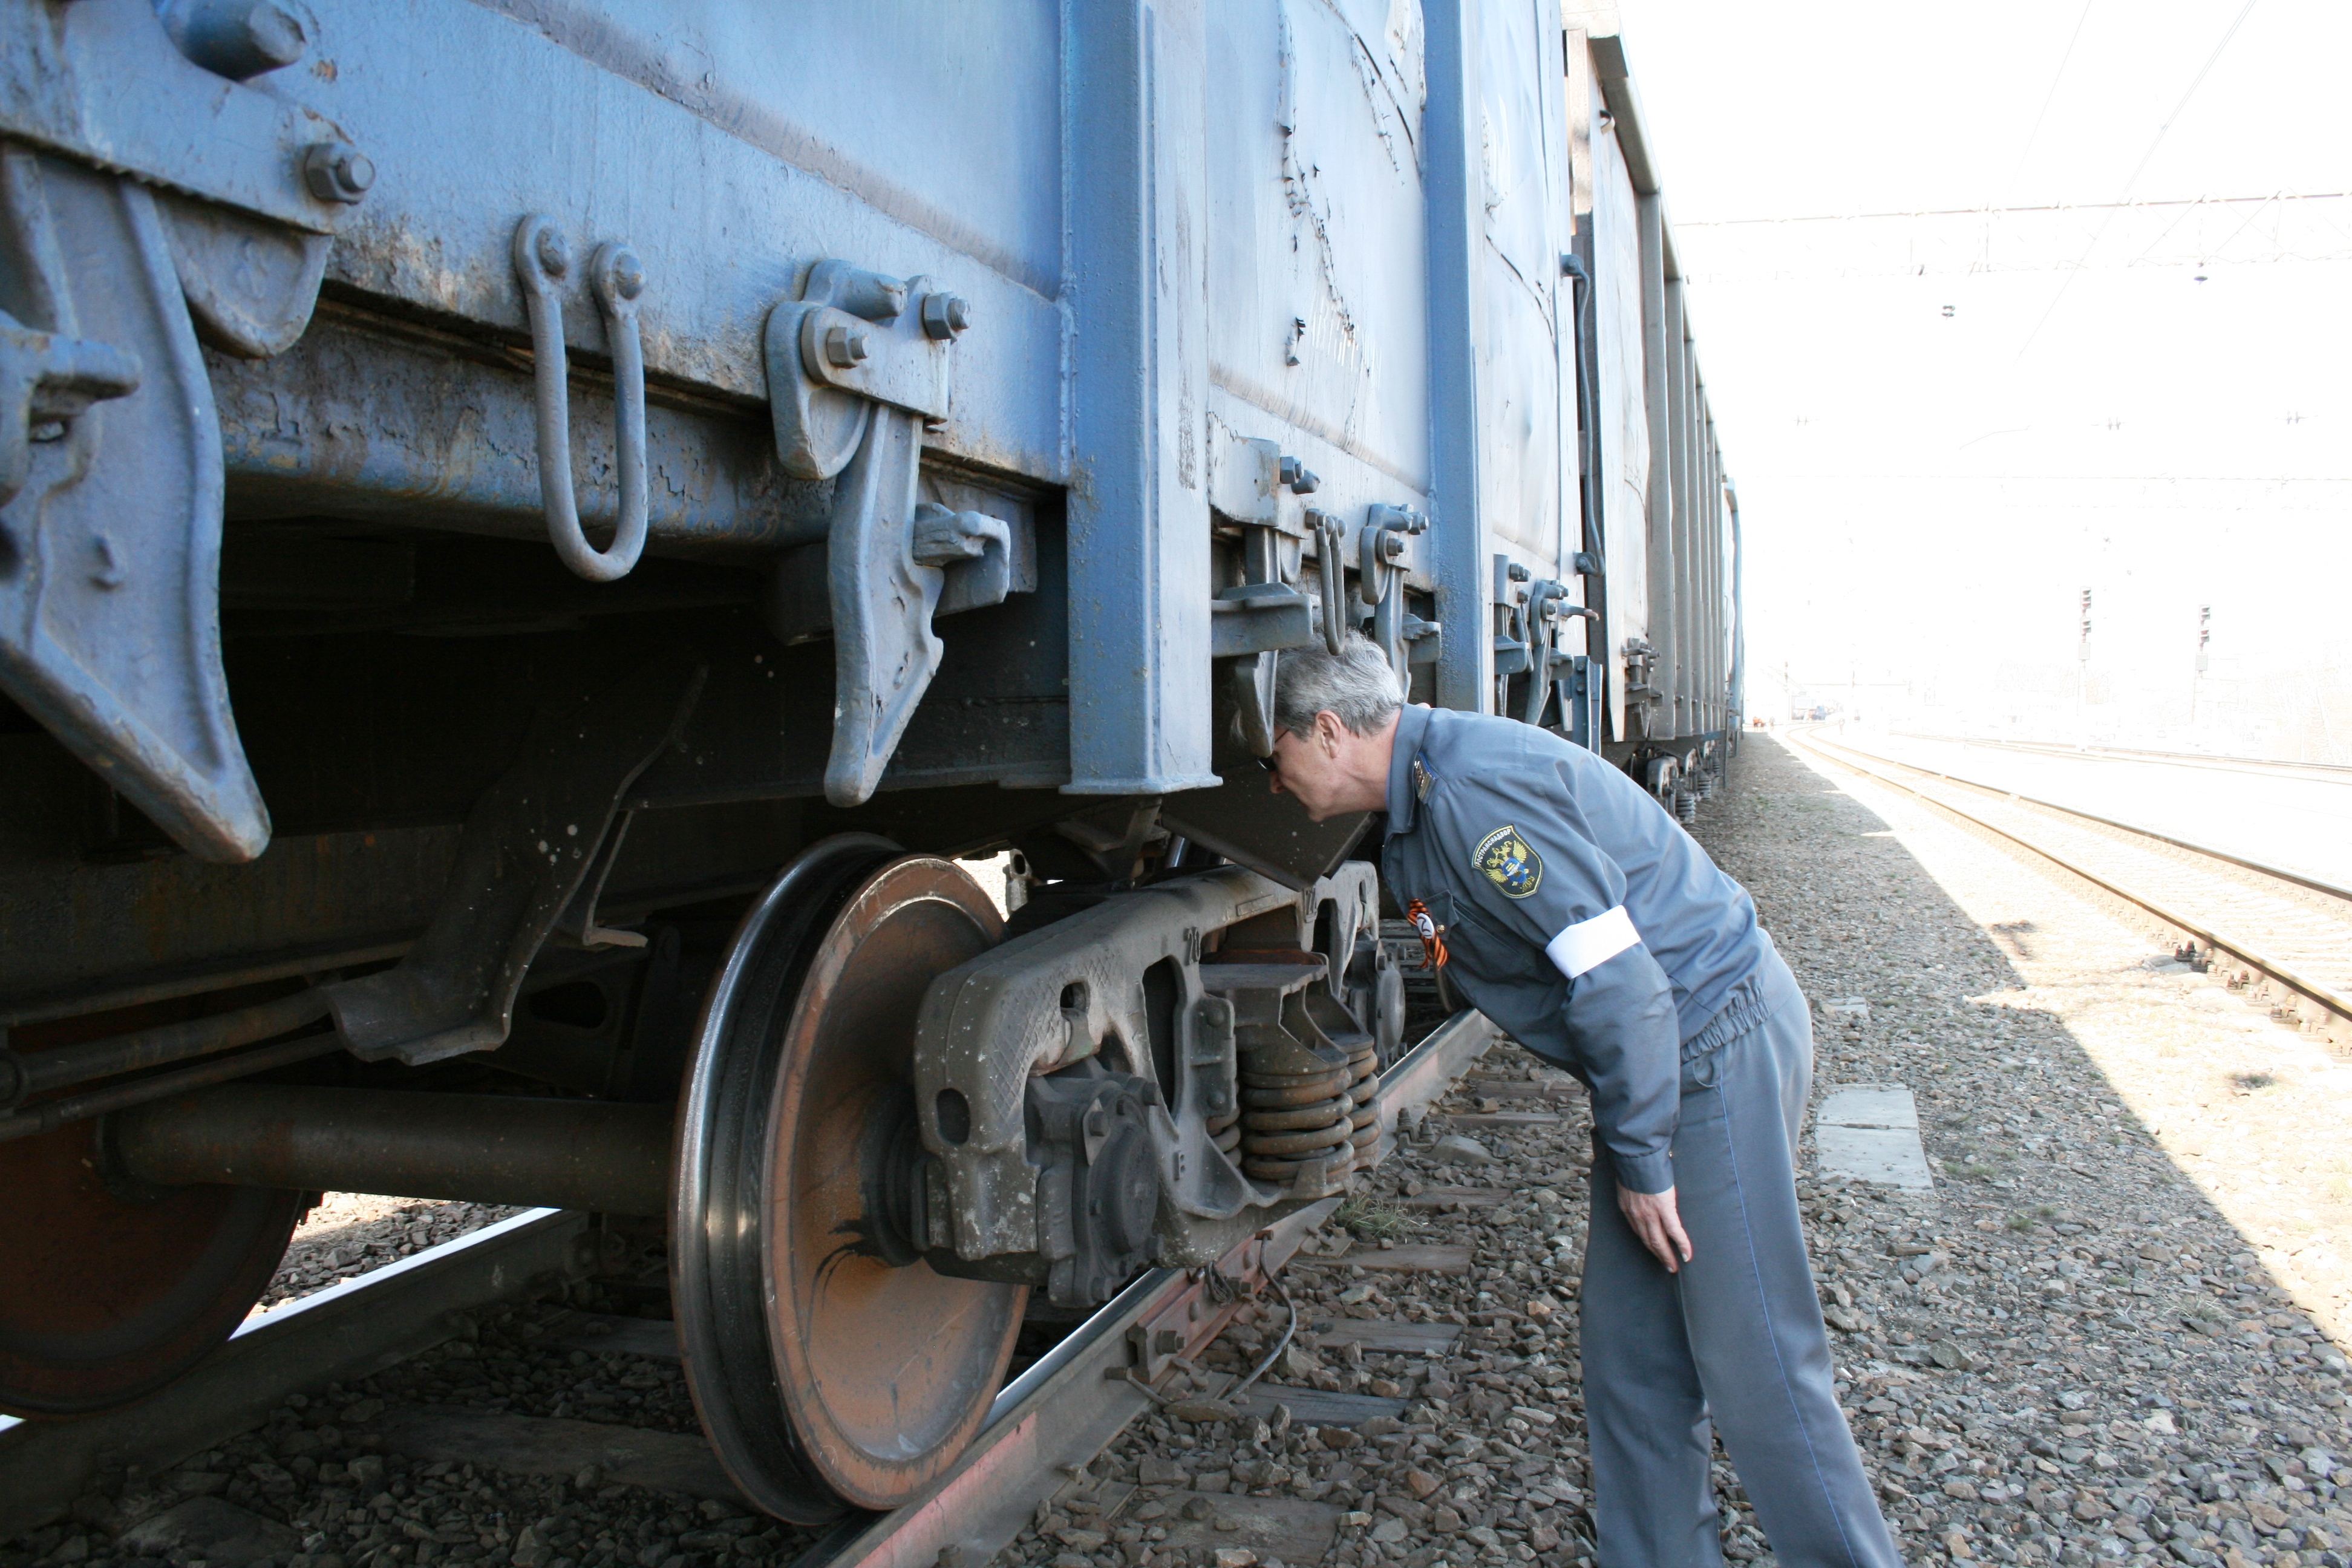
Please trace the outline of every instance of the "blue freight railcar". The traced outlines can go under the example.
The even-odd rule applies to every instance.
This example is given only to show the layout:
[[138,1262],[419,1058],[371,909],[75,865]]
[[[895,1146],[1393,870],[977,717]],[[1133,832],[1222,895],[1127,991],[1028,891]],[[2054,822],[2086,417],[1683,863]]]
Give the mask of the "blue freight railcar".
[[615,1266],[659,1244],[705,1424],[748,1498],[800,1520],[908,1497],[951,1462],[988,1408],[1031,1295],[1082,1310],[1152,1263],[1213,1259],[1277,1212],[1341,1191],[1388,1140],[1370,1087],[1404,1037],[1404,989],[1357,821],[1312,826],[1259,777],[1276,655],[1361,628],[1416,700],[1510,713],[1607,752],[1680,808],[1712,779],[1739,718],[1734,519],[1639,112],[1611,19],[1543,0],[1110,0],[775,6],[713,0],[0,0],[0,1409],[59,1417],[135,1401],[205,1355],[258,1296],[307,1199],[327,1188],[564,1204],[612,1213]]

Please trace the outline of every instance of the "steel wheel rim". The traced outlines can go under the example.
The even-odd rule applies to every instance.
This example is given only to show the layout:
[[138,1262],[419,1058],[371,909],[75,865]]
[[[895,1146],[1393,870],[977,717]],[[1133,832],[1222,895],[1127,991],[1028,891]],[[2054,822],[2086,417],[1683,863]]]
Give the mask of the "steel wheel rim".
[[742,1009],[772,988],[794,986],[814,929],[823,929],[858,876],[898,853],[898,847],[876,836],[845,834],[813,846],[789,865],[741,920],[705,1003],[681,1109],[677,1175],[673,1186],[671,1262],[673,1305],[690,1394],[718,1458],[747,1500],[771,1515],[801,1524],[821,1524],[845,1512],[845,1503],[811,1468],[784,1413],[765,1311],[758,1195],[764,1173],[766,1092],[778,1052],[773,1030],[739,1045]]
[[847,900],[814,955],[794,1012],[788,1070],[776,1084],[765,1252],[777,1372],[792,1423],[811,1462],[835,1491],[865,1508],[895,1508],[940,1476],[975,1436],[1003,1378],[1021,1323],[1025,1288],[942,1277],[920,1261],[894,1268],[877,1258],[864,1218],[872,1194],[871,1162],[891,1132],[907,1131],[912,1116],[912,1047],[917,1013],[930,979],[991,949],[1002,935],[1002,920],[973,881],[950,861],[913,857],[884,866]]
[[[793,862],[744,918],[705,1005],[681,1113],[673,1221],[673,1299],[690,1388],[716,1453],[747,1499],[772,1514],[805,1524],[824,1523],[850,1507],[891,1508],[946,1470],[983,1421],[1020,1325],[1024,1289],[942,1279],[919,1263],[888,1272],[902,1289],[921,1283],[994,1305],[992,1331],[954,1338],[963,1381],[942,1404],[935,1378],[929,1405],[892,1426],[913,1435],[901,1443],[856,1407],[863,1392],[890,1384],[867,1347],[844,1347],[816,1285],[873,1271],[865,1257],[838,1258],[843,1152],[864,1148],[824,1072],[808,1069],[874,1054],[839,1048],[845,1018],[828,1001],[880,975],[908,1022],[932,974],[994,944],[1002,931],[992,905],[952,862],[903,856],[887,839],[850,834],[815,845]],[[907,931],[908,901],[948,904],[966,928],[962,943],[930,942],[877,967],[887,945],[859,953],[876,932]],[[946,1337],[930,1322],[923,1344],[896,1343],[903,1361]],[[836,1168],[833,1184],[807,1179],[808,1158]],[[835,1049],[820,1050],[830,1017]]]

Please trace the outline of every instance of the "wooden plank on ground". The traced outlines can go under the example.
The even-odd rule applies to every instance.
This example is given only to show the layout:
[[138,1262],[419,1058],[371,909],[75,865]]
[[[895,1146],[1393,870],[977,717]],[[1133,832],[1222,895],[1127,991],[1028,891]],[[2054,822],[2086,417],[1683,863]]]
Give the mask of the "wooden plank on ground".
[[680,1492],[695,1497],[741,1500],[704,1437],[642,1430],[583,1421],[475,1411],[447,1406],[414,1405],[388,1407],[370,1427],[374,1447],[417,1460],[485,1465],[514,1474],[571,1476],[592,1465],[601,1467],[607,1481]]
[[1534,1081],[1472,1077],[1464,1081],[1464,1091],[1473,1097],[1508,1100],[1566,1101],[1576,1094],[1580,1087],[1572,1081]]
[[546,1337],[544,1342],[569,1349],[574,1348],[599,1352],[625,1353],[676,1362],[681,1360],[675,1323],[606,1314],[581,1313]]
[[1426,1188],[1421,1194],[1404,1199],[1404,1206],[1410,1209],[1448,1209],[1458,1202],[1473,1209],[1496,1207],[1512,1194],[1503,1189],[1449,1186]]
[[1407,1401],[1364,1394],[1328,1392],[1309,1386],[1261,1384],[1254,1387],[1239,1403],[1243,1413],[1272,1421],[1277,1405],[1289,1407],[1294,1421],[1314,1426],[1356,1426],[1377,1416],[1402,1417]]
[[[1147,1522],[1167,1528],[1168,1538],[1153,1547],[1154,1557],[1166,1551],[1247,1548],[1261,1561],[1276,1560],[1294,1568],[1308,1568],[1323,1560],[1333,1545],[1341,1510],[1331,1504],[1286,1497],[1261,1498],[1229,1494],[1209,1495],[1178,1490],[1154,1500],[1159,1510]],[[1207,1518],[1186,1519],[1183,1506],[1197,1497],[1210,1505]],[[1219,1522],[1236,1527],[1219,1531]]]
[[1563,1126],[1568,1119],[1556,1113],[1522,1111],[1496,1111],[1492,1112],[1450,1113],[1438,1118],[1444,1124],[1456,1131],[1490,1131],[1521,1132]]
[[1360,1266],[1369,1270],[1435,1273],[1466,1273],[1471,1266],[1471,1249],[1461,1244],[1401,1247],[1391,1249],[1353,1249],[1337,1258],[1301,1255],[1292,1262],[1295,1268]]
[[1331,1329],[1317,1336],[1323,1346],[1336,1348],[1354,1343],[1374,1353],[1439,1355],[1452,1348],[1459,1340],[1464,1331],[1454,1324],[1357,1320],[1341,1320]]

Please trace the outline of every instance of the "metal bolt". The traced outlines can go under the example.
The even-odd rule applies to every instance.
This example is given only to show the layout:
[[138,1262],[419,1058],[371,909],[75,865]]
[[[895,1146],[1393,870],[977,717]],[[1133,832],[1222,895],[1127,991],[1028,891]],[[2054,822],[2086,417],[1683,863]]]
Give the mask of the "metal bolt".
[[1279,479],[1282,484],[1299,495],[1313,494],[1318,487],[1319,481],[1317,476],[1296,457],[1285,456],[1280,458]]
[[551,278],[562,278],[568,272],[571,262],[570,245],[562,233],[551,226],[541,228],[536,243],[536,253],[539,268]]
[[824,351],[828,363],[838,368],[849,368],[867,359],[870,353],[866,332],[838,324],[827,329],[824,337]]
[[298,62],[307,50],[308,41],[301,20],[284,6],[266,1],[249,6],[238,20],[237,32],[255,59],[263,63],[262,69],[281,68]]
[[294,64],[305,56],[310,43],[306,24],[298,8],[274,0],[184,0],[170,8],[158,5],[168,36],[185,57],[209,72],[239,81]]
[[319,200],[354,205],[362,200],[375,181],[375,170],[371,160],[352,147],[341,142],[322,142],[306,149],[301,170],[310,190]]
[[641,296],[646,285],[647,276],[643,261],[633,249],[622,248],[613,252],[607,264],[613,290],[621,299],[635,300]]
[[942,293],[933,293],[925,297],[921,311],[921,323],[927,336],[936,341],[951,340],[968,329],[970,321],[968,303],[961,297]]

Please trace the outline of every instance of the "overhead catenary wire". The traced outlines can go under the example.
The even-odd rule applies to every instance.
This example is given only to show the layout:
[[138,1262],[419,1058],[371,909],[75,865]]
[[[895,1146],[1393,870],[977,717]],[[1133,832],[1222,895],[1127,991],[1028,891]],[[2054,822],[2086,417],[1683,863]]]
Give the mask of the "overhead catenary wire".
[[2311,192],[2275,192],[2218,196],[2169,197],[2098,202],[2060,202],[1974,207],[1893,210],[1871,212],[1780,215],[1717,219],[1677,219],[1674,226],[1678,235],[1702,229],[1787,225],[1916,220],[1942,217],[1970,217],[2117,210],[2153,210],[2169,207],[2193,208],[2241,205],[2265,205],[2274,202],[2327,201],[2352,198],[2352,190]]
[[2007,187],[2013,188],[2025,168],[2042,125],[2053,104],[2095,0],[2085,0],[2020,153],[2018,160],[2006,183]]
[[2352,190],[2284,190],[2097,202],[2067,200],[2015,205],[1735,216],[1679,222],[1686,284],[1880,277],[1981,277],[2000,273],[2189,268],[2201,275],[2210,268],[2286,263],[2329,264],[2352,260]]
[[2124,184],[2121,193],[2076,262],[2063,274],[2059,288],[2019,350],[2015,360],[2022,361],[2064,299],[2074,280],[2100,244],[2113,217],[2115,209],[2125,205],[2151,159],[2259,0],[2246,0],[2172,109],[2161,123]]

